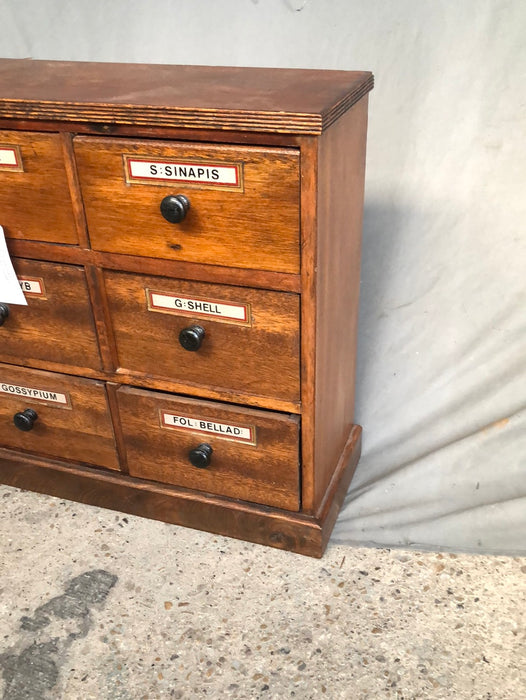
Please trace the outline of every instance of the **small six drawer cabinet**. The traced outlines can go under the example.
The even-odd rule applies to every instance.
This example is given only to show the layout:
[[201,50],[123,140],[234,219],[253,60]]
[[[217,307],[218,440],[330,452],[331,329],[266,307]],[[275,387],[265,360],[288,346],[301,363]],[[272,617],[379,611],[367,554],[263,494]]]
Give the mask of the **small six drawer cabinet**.
[[40,492],[315,556],[322,556],[360,456],[361,429],[354,421],[355,364],[368,94],[374,83],[368,72],[80,63],[2,59],[0,63],[0,221],[10,260],[28,305],[15,305],[0,299],[0,482]]

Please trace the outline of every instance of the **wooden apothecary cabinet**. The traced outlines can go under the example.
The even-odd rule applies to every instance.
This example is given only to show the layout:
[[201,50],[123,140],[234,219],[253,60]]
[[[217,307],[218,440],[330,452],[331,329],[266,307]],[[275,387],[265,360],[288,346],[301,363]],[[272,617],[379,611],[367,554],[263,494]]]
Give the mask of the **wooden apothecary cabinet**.
[[315,556],[323,553],[359,457],[361,429],[353,421],[355,358],[368,93],[373,84],[371,73],[356,72],[69,63],[22,60],[0,60],[0,221],[17,274],[27,293],[28,307],[0,305],[0,482]]

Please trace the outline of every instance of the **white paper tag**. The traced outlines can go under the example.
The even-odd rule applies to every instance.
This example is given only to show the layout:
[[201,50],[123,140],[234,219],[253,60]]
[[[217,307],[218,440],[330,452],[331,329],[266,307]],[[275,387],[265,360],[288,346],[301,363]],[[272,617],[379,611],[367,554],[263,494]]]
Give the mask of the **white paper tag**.
[[27,305],[27,301],[23,293],[19,282],[13,267],[6,243],[3,229],[0,225],[0,302],[9,304],[20,305]]

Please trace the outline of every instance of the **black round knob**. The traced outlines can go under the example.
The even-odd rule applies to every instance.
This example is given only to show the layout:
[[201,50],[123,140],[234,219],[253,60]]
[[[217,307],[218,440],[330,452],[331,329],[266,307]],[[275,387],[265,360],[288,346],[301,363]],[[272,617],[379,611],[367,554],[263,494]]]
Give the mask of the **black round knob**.
[[14,416],[14,423],[17,428],[22,431],[30,431],[34,426],[34,424],[38,417],[37,413],[32,409],[28,408],[23,411],[16,413]]
[[188,351],[196,351],[200,348],[205,335],[205,330],[200,326],[194,325],[180,330],[179,337],[179,342],[184,349]]
[[163,217],[170,223],[181,223],[185,218],[190,207],[190,202],[187,197],[181,194],[176,195],[171,195],[167,196],[161,201],[160,210]]
[[5,322],[9,315],[9,309],[8,305],[4,303],[0,303],[0,326],[2,326]]
[[210,465],[211,457],[213,450],[209,444],[204,443],[189,451],[189,458],[192,465],[198,468],[205,468]]

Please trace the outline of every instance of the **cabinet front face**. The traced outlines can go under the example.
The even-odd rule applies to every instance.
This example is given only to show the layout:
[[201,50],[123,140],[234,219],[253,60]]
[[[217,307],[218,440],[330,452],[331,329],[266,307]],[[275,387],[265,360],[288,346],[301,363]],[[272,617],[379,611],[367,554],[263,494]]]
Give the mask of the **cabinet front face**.
[[166,278],[109,272],[105,272],[105,283],[119,363],[122,368],[160,378],[171,378],[198,391],[198,387],[241,392],[259,396],[272,397],[294,403],[299,402],[299,296],[294,294],[191,282]]
[[65,155],[60,135],[29,132],[0,131],[0,224],[3,228],[6,238],[69,244],[78,244],[78,240],[65,165]]
[[0,327],[0,361],[30,364],[41,361],[80,368],[100,369],[101,364],[84,269],[76,266],[20,259],[13,259],[14,268],[29,305],[9,305],[8,314]]
[[298,273],[300,252],[299,235],[299,152],[294,149],[282,149],[86,137],[76,137],[75,149],[91,244],[97,250],[234,267]]
[[120,417],[130,475],[205,492],[282,508],[294,511],[299,510],[299,466],[298,461],[299,417],[228,406],[126,387],[121,387],[117,392]]
[[2,447],[99,466],[115,470],[119,468],[112,425],[104,383],[59,374],[25,369],[1,364],[0,369],[0,439]]

